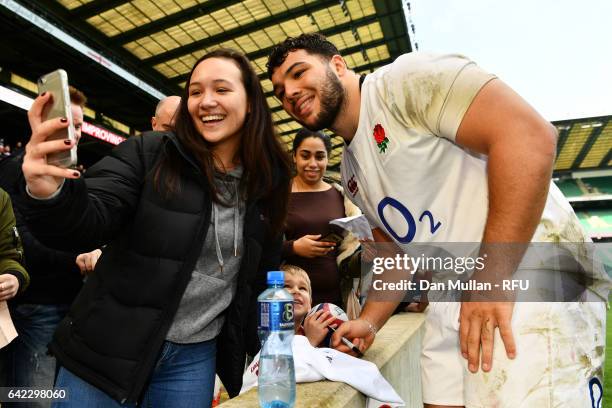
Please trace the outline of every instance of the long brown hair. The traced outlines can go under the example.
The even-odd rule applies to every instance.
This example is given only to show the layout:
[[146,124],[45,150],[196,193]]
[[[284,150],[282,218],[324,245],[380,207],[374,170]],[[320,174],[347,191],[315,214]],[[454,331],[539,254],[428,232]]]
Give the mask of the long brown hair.
[[[270,221],[273,233],[279,233],[282,229],[285,220],[290,187],[290,161],[287,153],[281,144],[274,128],[269,108],[258,78],[249,61],[242,53],[229,49],[217,49],[201,57],[194,65],[188,77],[176,115],[175,126],[175,134],[182,145],[196,159],[207,182],[208,191],[214,201],[223,204],[214,181],[215,169],[215,157],[209,144],[196,129],[188,109],[189,87],[193,71],[203,61],[210,58],[222,58],[234,62],[240,69],[250,108],[242,128],[242,135],[239,147],[239,156],[243,171],[239,189],[248,200],[260,199],[265,203],[260,207]],[[179,180],[179,159],[166,149],[154,176],[157,185],[161,187],[161,169],[165,172],[163,190],[172,193],[180,189]]]

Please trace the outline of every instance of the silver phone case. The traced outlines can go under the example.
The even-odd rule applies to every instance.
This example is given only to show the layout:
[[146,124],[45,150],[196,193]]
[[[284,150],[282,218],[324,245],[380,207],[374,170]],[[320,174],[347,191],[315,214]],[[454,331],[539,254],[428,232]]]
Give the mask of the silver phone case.
[[[65,117],[69,122],[69,126],[54,133],[46,139],[47,141],[69,139],[75,142],[76,138],[73,121],[68,85],[67,73],[61,69],[57,70],[42,76],[38,80],[38,90],[40,94],[47,92],[52,93],[52,103],[46,107],[43,112],[43,120]],[[75,145],[69,150],[63,151],[47,155],[47,162],[54,165],[65,168],[74,167],[77,163],[77,146]]]

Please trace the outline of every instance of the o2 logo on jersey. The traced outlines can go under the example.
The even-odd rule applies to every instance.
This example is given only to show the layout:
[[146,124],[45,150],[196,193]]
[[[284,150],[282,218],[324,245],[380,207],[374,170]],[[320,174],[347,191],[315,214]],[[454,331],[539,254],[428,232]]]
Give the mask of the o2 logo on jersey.
[[[378,215],[389,234],[400,243],[410,243],[415,237],[417,230],[417,224],[412,214],[402,203],[395,199],[390,197],[385,197],[378,203]],[[403,236],[399,236],[385,218],[383,211],[388,205],[399,211],[406,221],[408,226],[407,233]],[[440,221],[436,222],[432,213],[428,210],[425,210],[419,217],[418,221],[422,224],[424,219],[429,220],[429,230],[432,235],[440,228],[442,224]]]

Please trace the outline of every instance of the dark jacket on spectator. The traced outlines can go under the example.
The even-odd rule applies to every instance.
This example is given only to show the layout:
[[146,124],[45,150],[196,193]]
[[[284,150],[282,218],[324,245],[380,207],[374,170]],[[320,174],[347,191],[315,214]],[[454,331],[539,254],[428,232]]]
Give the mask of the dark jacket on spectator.
[[19,292],[23,292],[27,287],[29,283],[29,278],[28,274],[22,265],[23,257],[23,251],[18,233],[15,227],[15,220],[9,195],[0,188],[0,274],[12,274],[19,280]]
[[[92,274],[77,297],[67,316],[60,324],[50,348],[63,366],[119,401],[137,401],[142,395],[202,248],[210,222],[212,202],[198,165],[172,133],[154,133],[126,140],[86,173],[86,180],[66,180],[59,196],[49,201],[37,201],[22,193],[25,209],[24,214],[34,234],[48,244],[56,242],[70,248],[86,251],[108,243]],[[225,324],[217,339],[217,371],[231,396],[237,395],[241,386],[246,351],[254,355],[259,347],[256,332],[256,297],[266,286],[266,271],[279,268],[281,237],[270,237],[269,223],[260,210],[265,204],[252,197],[248,197],[244,229],[244,252],[238,277],[236,295],[225,313]],[[153,175],[156,162],[163,150],[181,158],[180,192],[169,197],[159,193]]]
[[[34,237],[25,224],[16,199],[14,207],[17,228],[22,241],[25,258],[25,266],[31,277],[31,283],[26,292],[12,299],[10,303],[45,304],[71,304],[82,286],[82,276],[76,263],[77,253],[57,250],[44,245]],[[21,168],[23,161],[23,154],[17,154],[0,162],[0,187],[7,191],[13,200],[20,194],[20,187],[23,183],[23,174]]]

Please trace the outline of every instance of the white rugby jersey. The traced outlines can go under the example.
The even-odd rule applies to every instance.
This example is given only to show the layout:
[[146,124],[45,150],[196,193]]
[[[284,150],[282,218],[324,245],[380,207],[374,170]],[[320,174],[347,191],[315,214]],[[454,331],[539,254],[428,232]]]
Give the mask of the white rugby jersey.
[[[421,242],[481,242],[488,211],[488,194],[486,160],[454,144],[457,130],[466,111],[479,90],[495,76],[482,70],[471,61],[459,55],[436,55],[424,53],[410,53],[400,57],[394,62],[367,76],[361,90],[361,105],[358,129],[350,145],[345,146],[341,169],[345,191],[365,213],[371,225],[379,227],[398,243]],[[555,219],[563,215],[554,204],[549,197],[547,205],[548,215]],[[553,186],[549,195],[555,195],[556,190]]]
[[[344,148],[341,169],[345,191],[367,217],[372,227],[379,227],[398,244],[457,242],[481,242],[488,213],[488,195],[486,159],[454,144],[456,134],[463,117],[472,101],[481,88],[496,77],[478,67],[475,63],[460,55],[438,55],[426,53],[410,53],[368,75],[362,85],[359,125],[353,140]],[[542,220],[533,238],[533,242],[588,242],[570,205],[552,181]]]

